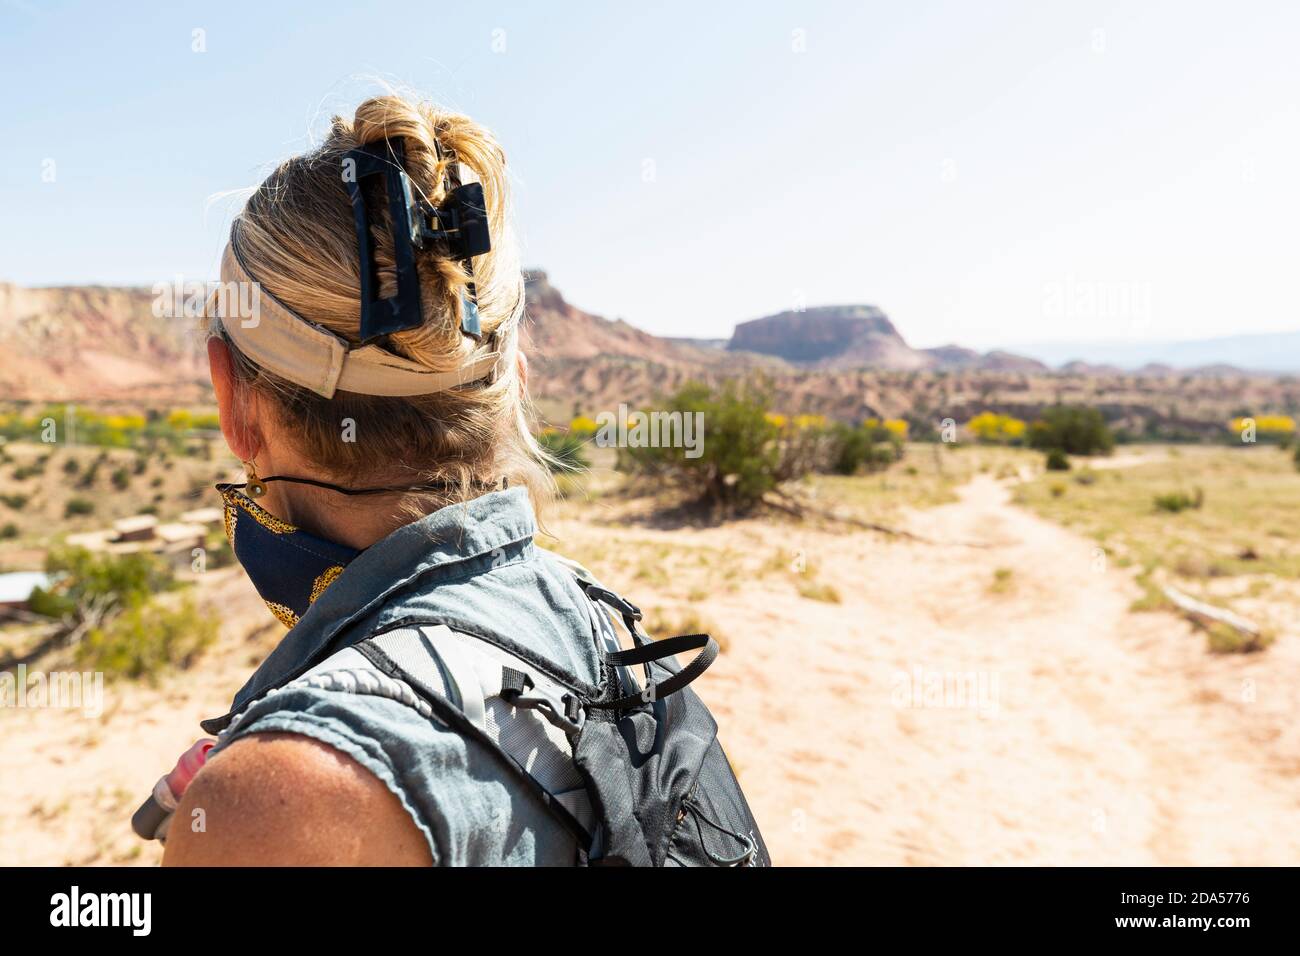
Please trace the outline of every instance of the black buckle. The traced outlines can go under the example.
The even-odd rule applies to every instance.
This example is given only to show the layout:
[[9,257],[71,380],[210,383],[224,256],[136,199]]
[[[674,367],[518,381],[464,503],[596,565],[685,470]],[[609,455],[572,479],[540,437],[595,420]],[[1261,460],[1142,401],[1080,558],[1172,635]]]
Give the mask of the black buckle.
[[641,610],[630,602],[615,593],[590,582],[581,582],[584,589],[589,597],[604,602],[625,616],[637,621],[641,621],[643,616]]

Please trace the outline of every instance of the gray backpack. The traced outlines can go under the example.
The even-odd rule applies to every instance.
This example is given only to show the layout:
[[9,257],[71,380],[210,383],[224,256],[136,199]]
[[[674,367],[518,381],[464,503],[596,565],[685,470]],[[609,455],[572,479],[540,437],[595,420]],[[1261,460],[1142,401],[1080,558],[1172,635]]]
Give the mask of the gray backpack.
[[[328,660],[298,679],[314,686],[390,696],[482,743],[573,835],[579,848],[579,862],[590,865],[679,866],[770,866],[762,836],[719,742],[714,718],[688,685],[710,665],[718,653],[718,643],[703,633],[652,641],[638,629],[641,611],[579,572],[578,583],[596,607],[603,634],[601,685],[581,687],[574,680],[507,637],[465,620],[406,622],[351,645],[342,654],[360,654],[371,667],[359,671]],[[614,619],[626,628],[633,646],[620,650]],[[688,666],[677,667],[675,654],[698,650]],[[641,668],[643,680],[638,681],[631,669]]]

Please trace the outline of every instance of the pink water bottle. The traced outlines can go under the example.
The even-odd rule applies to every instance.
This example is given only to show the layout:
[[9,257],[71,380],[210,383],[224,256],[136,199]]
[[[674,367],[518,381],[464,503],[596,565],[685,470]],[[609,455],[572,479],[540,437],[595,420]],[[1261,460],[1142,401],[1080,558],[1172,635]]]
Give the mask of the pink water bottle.
[[198,740],[180,757],[172,771],[158,780],[151,795],[134,814],[131,821],[133,830],[145,840],[160,839],[164,836],[163,829],[192,780],[205,763],[207,754],[216,743],[211,739]]

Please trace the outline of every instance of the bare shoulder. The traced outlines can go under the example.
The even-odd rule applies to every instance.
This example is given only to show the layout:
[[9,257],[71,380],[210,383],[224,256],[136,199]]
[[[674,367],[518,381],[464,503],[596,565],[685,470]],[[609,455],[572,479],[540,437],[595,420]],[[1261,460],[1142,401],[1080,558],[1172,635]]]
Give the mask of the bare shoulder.
[[236,741],[213,758],[199,773],[185,793],[168,834],[164,865],[195,866],[431,865],[432,859],[426,840],[394,794],[379,779],[347,755],[314,739],[292,733],[254,734]]

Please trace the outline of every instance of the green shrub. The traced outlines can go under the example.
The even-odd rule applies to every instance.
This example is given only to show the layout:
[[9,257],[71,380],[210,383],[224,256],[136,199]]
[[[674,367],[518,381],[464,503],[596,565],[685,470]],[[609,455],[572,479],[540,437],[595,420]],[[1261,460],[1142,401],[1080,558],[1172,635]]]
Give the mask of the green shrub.
[[586,441],[584,437],[571,431],[563,432],[548,430],[538,436],[539,443],[549,456],[548,464],[553,472],[574,472],[589,468],[589,462],[585,454]]
[[1226,624],[1215,621],[1204,627],[1207,638],[1207,648],[1211,653],[1220,654],[1238,653],[1243,654],[1254,653],[1262,650],[1274,642],[1275,636],[1267,632],[1256,635],[1246,634]]
[[0,502],[2,502],[11,509],[17,511],[22,510],[29,500],[29,496],[21,493],[13,493],[9,494],[0,495]]
[[217,638],[216,620],[200,613],[192,599],[187,596],[174,608],[162,607],[155,603],[147,603],[126,609],[103,627],[92,629],[78,647],[77,659],[82,666],[113,676],[123,676],[131,678],[152,677],[173,666],[186,667]]
[[872,457],[873,449],[869,434],[862,428],[855,428],[841,423],[836,425],[834,431],[837,444],[835,458],[832,464],[832,471],[842,475],[853,475]]
[[80,468],[80,462],[74,457],[70,457],[63,464],[62,469],[65,474],[73,475],[79,472]]
[[0,540],[10,540],[19,537],[20,533],[19,527],[14,522],[9,522],[0,528]]
[[69,517],[93,514],[95,510],[95,503],[85,498],[74,497],[68,500],[65,504],[65,517]]
[[1070,470],[1071,466],[1068,456],[1064,451],[1058,448],[1053,448],[1046,454],[1045,468],[1050,471],[1066,471]]
[[1199,509],[1203,503],[1203,491],[1198,487],[1190,494],[1181,490],[1177,491],[1159,494],[1154,497],[1154,505],[1157,510],[1172,513],[1177,513],[1191,509]]
[[904,445],[897,435],[881,425],[868,422],[855,427],[840,423],[833,426],[829,433],[831,440],[831,453],[828,467],[818,467],[811,470],[823,471],[827,470],[844,475],[853,475],[864,469],[871,473],[882,470],[903,458]]
[[1114,438],[1099,410],[1090,407],[1058,405],[1044,410],[1040,418],[1031,425],[1029,431],[1029,442],[1031,447],[1043,451],[1059,450],[1074,455],[1091,455],[1107,453],[1113,448]]
[[114,487],[120,491],[125,490],[129,487],[131,478],[129,471],[124,467],[120,467],[112,473],[111,480]]

